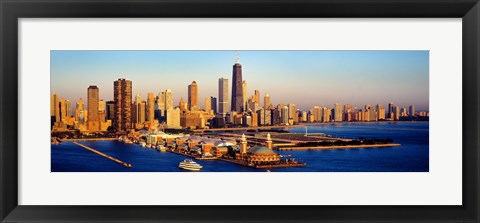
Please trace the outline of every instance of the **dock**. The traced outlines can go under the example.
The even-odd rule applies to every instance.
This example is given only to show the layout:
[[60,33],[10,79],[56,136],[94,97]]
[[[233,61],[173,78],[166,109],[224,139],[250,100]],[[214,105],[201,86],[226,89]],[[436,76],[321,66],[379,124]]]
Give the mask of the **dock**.
[[128,168],[131,168],[132,166],[131,164],[127,163],[113,157],[98,151],[90,147],[84,145],[80,143],[74,141],[73,144],[77,145],[90,151],[104,157],[122,165]]
[[306,166],[306,163],[284,163],[268,165],[250,165],[244,161],[231,159],[220,157],[213,157],[205,158],[196,156],[186,153],[181,153],[177,151],[171,150],[167,150],[167,151],[172,153],[189,157],[198,160],[216,160],[233,163],[235,164],[253,168],[262,169],[271,168],[292,167],[301,167]]

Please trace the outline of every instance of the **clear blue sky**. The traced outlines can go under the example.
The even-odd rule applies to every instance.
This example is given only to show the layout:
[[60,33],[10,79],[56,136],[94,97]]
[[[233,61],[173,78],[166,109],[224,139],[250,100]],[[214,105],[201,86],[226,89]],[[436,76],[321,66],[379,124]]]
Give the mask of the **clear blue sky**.
[[[390,101],[401,107],[407,107],[411,104],[415,105],[417,110],[428,110],[429,100],[429,51],[238,51],[243,69],[243,80],[247,80],[249,97],[256,90],[260,90],[263,106],[263,95],[268,92],[274,104],[285,103],[295,103],[300,110],[307,110],[316,105],[332,107],[334,103],[349,104],[360,108],[367,104],[375,105],[379,103],[386,107]],[[198,82],[200,107],[204,107],[204,98],[212,96],[218,97],[218,77],[225,77],[229,79],[229,94],[231,94],[232,67],[235,60],[235,51],[51,51],[51,90],[56,92],[59,97],[71,100],[73,105],[81,97],[86,101],[87,89],[89,85],[98,85],[101,99],[113,100],[113,82],[122,77],[133,81],[133,95],[140,94],[145,101],[149,91],[156,95],[168,88],[174,91],[174,102],[177,106],[181,96],[187,101],[187,86],[194,80]]]

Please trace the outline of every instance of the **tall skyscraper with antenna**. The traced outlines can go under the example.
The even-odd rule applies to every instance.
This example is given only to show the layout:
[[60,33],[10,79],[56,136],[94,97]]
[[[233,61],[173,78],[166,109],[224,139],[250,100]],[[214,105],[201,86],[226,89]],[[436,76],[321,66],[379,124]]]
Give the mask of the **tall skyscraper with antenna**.
[[243,102],[243,88],[242,83],[243,85],[242,78],[242,67],[240,63],[238,54],[237,53],[235,65],[233,65],[232,80],[232,94],[231,107],[231,111],[241,112],[243,107],[244,107]]

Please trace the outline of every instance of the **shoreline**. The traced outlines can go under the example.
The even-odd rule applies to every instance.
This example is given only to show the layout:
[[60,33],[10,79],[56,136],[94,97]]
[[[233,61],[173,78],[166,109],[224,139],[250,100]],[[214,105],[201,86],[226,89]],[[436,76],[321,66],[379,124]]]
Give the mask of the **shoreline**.
[[269,126],[244,127],[226,128],[201,129],[196,129],[192,130],[192,132],[197,133],[204,133],[209,131],[213,132],[220,131],[232,131],[251,130],[272,129],[284,129],[299,127],[312,126],[321,125],[338,124],[342,125],[343,124],[371,124],[388,123],[392,123],[401,122],[399,123],[408,122],[430,122],[428,121],[369,121],[361,121],[355,122],[357,121],[353,122],[326,122],[302,123],[291,125]]
[[402,145],[400,144],[391,143],[389,144],[384,144],[364,145],[359,145],[339,146],[327,146],[307,147],[290,147],[278,148],[274,150],[283,151],[291,151],[310,150],[327,150],[346,149],[357,149],[368,148],[366,149],[372,148],[391,147],[397,147]]
[[63,141],[101,141],[106,140],[104,141],[109,140],[119,140],[116,138],[85,138],[83,139],[60,139]]

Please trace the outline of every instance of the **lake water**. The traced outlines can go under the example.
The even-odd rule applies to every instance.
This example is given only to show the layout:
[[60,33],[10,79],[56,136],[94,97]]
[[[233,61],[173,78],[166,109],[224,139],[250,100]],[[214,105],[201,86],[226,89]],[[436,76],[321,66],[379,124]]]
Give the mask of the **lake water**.
[[[379,122],[377,123],[358,123],[324,124],[313,126],[308,126],[308,133],[323,133],[338,137],[351,138],[389,138],[402,145],[397,147],[353,149],[293,151],[276,151],[283,155],[290,155],[300,161],[308,163],[306,167],[279,168],[270,169],[274,172],[403,172],[429,172],[429,122]],[[178,163],[187,157],[167,152],[160,152],[133,144],[126,144],[113,140],[111,141],[81,141],[81,143],[128,163],[132,163],[132,168],[127,168],[104,157],[100,156],[70,142],[64,142],[59,145],[51,145],[51,172],[179,172],[184,171],[178,168]],[[268,170],[251,168],[221,161],[207,161],[195,160],[202,165],[202,172],[264,172]],[[305,133],[305,127],[289,128],[289,132]]]

